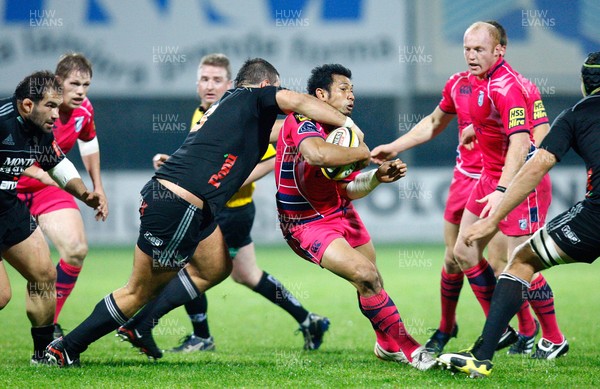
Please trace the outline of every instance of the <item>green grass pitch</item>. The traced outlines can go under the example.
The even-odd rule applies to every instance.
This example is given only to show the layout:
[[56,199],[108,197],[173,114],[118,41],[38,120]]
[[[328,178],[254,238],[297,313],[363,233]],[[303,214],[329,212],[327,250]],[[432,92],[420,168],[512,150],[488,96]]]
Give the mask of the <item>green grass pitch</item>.
[[[544,273],[555,293],[559,324],[570,342],[571,350],[566,357],[553,361],[534,361],[527,357],[510,357],[501,352],[494,358],[495,366],[491,379],[476,381],[441,370],[420,372],[406,366],[378,360],[373,354],[374,334],[368,321],[358,310],[355,290],[349,283],[316,266],[299,259],[288,247],[257,247],[259,265],[275,276],[310,310],[330,317],[331,327],[320,350],[313,352],[302,352],[302,334],[295,334],[297,324],[289,315],[260,296],[229,279],[208,292],[210,327],[218,349],[214,352],[177,355],[168,354],[156,363],[151,362],[111,334],[94,343],[81,357],[81,369],[62,369],[29,366],[31,351],[30,326],[25,314],[24,300],[25,282],[7,263],[13,291],[12,302],[0,313],[2,361],[0,365],[0,386],[4,388],[109,387],[346,387],[370,388],[391,387],[461,387],[466,385],[481,387],[600,387],[600,265],[572,265],[548,270]],[[395,302],[408,329],[417,340],[425,342],[439,321],[439,278],[443,249],[441,245],[379,245],[377,249],[379,267],[384,278],[385,288]],[[131,270],[133,248],[102,248],[92,247],[76,288],[64,307],[60,322],[66,330],[72,329],[91,312],[96,303],[108,293],[125,284]],[[459,338],[451,340],[446,350],[455,351],[470,346],[480,332],[484,321],[482,312],[466,282],[458,308]],[[162,349],[174,346],[191,328],[183,307],[166,315],[155,330],[155,338]]]

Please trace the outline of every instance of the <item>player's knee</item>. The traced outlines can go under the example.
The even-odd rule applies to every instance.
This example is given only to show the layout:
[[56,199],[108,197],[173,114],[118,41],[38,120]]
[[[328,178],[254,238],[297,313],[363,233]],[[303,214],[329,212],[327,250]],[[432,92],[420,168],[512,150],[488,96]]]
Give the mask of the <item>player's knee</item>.
[[12,295],[10,289],[5,289],[7,290],[0,291],[0,310],[7,306],[7,305],[11,299]]
[[457,244],[453,249],[452,254],[456,262],[462,269],[469,268],[477,264],[477,258],[475,258],[475,262],[471,257],[469,248],[461,244]]
[[353,278],[353,282],[359,286],[359,288],[374,291],[381,289],[381,280],[375,266],[371,264],[371,266],[361,266],[357,267],[354,273]]
[[84,260],[88,253],[88,243],[84,240],[77,239],[70,242],[65,245],[64,250],[67,262],[72,265],[77,266],[82,266]]

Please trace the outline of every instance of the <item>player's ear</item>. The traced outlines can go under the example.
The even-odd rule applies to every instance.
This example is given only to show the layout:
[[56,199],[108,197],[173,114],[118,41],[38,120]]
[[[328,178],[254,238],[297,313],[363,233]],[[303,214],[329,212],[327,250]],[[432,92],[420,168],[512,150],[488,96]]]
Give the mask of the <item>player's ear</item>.
[[29,98],[25,98],[20,102],[21,106],[21,108],[26,114],[30,114],[32,111],[34,106],[34,102],[30,99]]
[[327,100],[327,91],[321,88],[317,88],[315,91],[315,95],[318,99],[323,101]]

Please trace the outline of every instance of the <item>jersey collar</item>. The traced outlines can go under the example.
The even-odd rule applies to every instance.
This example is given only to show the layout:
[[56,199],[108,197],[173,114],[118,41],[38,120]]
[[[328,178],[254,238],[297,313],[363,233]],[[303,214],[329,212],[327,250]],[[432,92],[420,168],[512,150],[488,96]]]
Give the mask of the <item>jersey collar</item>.
[[488,79],[491,78],[494,72],[503,65],[505,64],[505,61],[503,57],[501,56],[498,60],[494,66],[493,65],[490,71],[489,70],[486,76]]

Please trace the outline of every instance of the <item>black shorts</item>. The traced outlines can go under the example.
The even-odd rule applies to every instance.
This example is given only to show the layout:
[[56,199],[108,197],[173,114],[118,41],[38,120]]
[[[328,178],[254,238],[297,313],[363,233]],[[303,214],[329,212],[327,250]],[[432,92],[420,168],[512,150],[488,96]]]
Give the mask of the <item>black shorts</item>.
[[24,202],[16,199],[12,207],[0,215],[0,249],[3,251],[23,241],[29,237],[37,227],[37,225]]
[[169,190],[153,178],[144,187],[141,192],[140,217],[140,227],[137,245],[143,252],[152,257],[154,268],[161,268],[171,270],[184,267],[194,252],[199,242],[209,236],[217,228],[208,205],[202,210],[187,202]]
[[584,201],[576,204],[568,210],[562,213],[547,223],[546,228],[548,233],[561,250],[574,260],[578,262],[591,263],[600,256],[600,227],[600,211]]
[[229,208],[225,207],[217,214],[216,221],[222,232],[226,243],[229,248],[236,251],[240,248],[252,243],[251,232],[256,212],[254,203],[252,202],[240,207]]

